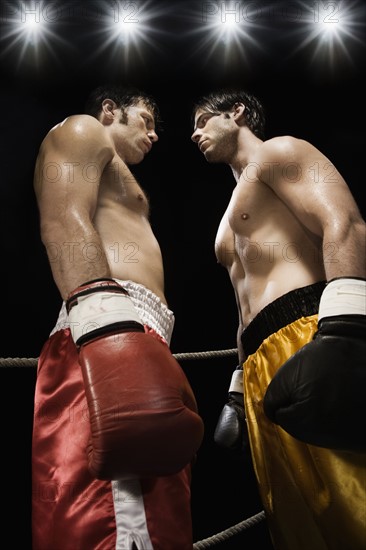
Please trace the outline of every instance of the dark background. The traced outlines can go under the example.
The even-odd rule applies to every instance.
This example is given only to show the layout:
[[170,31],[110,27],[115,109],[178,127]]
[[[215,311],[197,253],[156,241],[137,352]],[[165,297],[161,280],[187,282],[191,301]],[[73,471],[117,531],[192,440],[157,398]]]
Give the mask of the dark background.
[[[85,99],[90,90],[106,80],[132,83],[155,95],[162,111],[164,130],[150,155],[133,170],[151,201],[151,222],[163,252],[166,276],[166,297],[177,318],[171,346],[173,353],[236,349],[237,311],[226,271],[216,263],[213,246],[218,225],[235,183],[228,166],[208,164],[190,139],[191,131],[190,117],[193,101],[206,91],[230,85],[241,86],[259,96],[267,111],[267,137],[289,134],[306,139],[322,150],[343,174],[362,211],[366,213],[364,196],[365,8],[362,2],[310,3],[320,19],[301,2],[235,2],[241,35],[231,46],[215,39],[203,25],[209,12],[216,12],[224,21],[230,2],[121,2],[118,13],[114,2],[44,2],[40,22],[49,21],[47,43],[22,43],[22,8],[35,9],[31,2],[5,2],[0,9],[1,187],[1,287],[3,291],[1,358],[36,358],[55,322],[61,304],[39,236],[38,214],[32,187],[33,168],[39,145],[50,128],[68,116],[82,112]],[[195,542],[207,538],[262,510],[249,457],[231,456],[213,444],[213,433],[237,359],[234,354],[225,358],[181,361],[193,388],[206,426],[205,439],[197,459],[192,483],[192,501]],[[7,366],[5,361],[0,370],[4,397],[1,413],[5,452],[5,524],[10,532],[22,530],[29,540],[30,450],[35,366]],[[260,543],[269,550],[271,546],[264,521],[216,547],[221,548],[251,548]],[[111,33],[102,32],[106,22],[113,27],[115,17],[128,23],[130,13],[142,35],[138,44],[108,43]],[[311,37],[323,24],[336,18],[346,27],[347,34],[330,44]]]

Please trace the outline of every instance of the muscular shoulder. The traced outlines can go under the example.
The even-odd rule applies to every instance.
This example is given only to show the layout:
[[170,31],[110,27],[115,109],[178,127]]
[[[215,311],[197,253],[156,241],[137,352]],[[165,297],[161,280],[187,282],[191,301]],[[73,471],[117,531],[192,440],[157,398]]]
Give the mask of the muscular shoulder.
[[55,125],[47,134],[46,138],[54,138],[68,136],[66,135],[85,137],[91,132],[92,134],[96,133],[101,135],[103,133],[104,127],[96,118],[89,115],[79,114],[81,115],[73,115],[68,117],[61,122]]
[[103,125],[94,117],[87,115],[72,115],[53,127],[48,133],[42,143],[40,148],[41,152],[46,153],[51,151],[60,153],[88,155],[91,151],[94,157],[103,152],[112,154],[113,148],[112,143]]
[[288,161],[295,158],[300,157],[307,152],[315,149],[311,144],[304,140],[290,136],[278,136],[280,137],[275,137],[263,142],[258,152],[258,157],[263,161],[267,160],[275,162]]
[[305,140],[289,136],[280,136],[268,140],[262,143],[258,149],[256,155],[256,161],[260,169],[261,179],[266,183],[272,185],[283,181],[292,182],[299,180],[299,175],[309,171],[309,168],[317,162],[323,161],[322,165],[330,161],[314,146]]

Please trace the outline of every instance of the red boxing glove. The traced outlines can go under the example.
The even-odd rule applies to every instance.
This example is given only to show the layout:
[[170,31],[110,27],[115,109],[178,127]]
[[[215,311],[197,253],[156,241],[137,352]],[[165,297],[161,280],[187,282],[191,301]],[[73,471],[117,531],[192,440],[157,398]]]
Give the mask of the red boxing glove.
[[83,376],[91,426],[91,447],[89,451],[89,469],[95,477],[106,480],[136,477],[154,477],[170,475],[178,472],[193,459],[202,442],[204,430],[203,421],[197,413],[197,404],[191,387],[182,369],[171,353],[168,346],[152,335],[146,333],[127,291],[112,279],[102,279],[86,283],[75,290],[68,296],[67,305],[73,338],[79,349],[79,360]]

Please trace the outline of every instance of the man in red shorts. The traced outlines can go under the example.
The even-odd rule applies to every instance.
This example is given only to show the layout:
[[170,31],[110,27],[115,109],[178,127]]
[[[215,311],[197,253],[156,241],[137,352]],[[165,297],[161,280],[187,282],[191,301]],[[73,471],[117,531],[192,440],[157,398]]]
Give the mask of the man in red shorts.
[[95,89],[87,100],[86,114],[70,116],[50,130],[41,145],[35,168],[34,186],[40,213],[41,238],[46,248],[53,277],[63,300],[59,318],[40,354],[36,385],[32,459],[33,499],[32,516],[33,550],[169,550],[191,550],[193,545],[190,504],[191,463],[202,441],[203,426],[189,382],[168,348],[175,318],[165,299],[162,254],[149,222],[149,205],[146,195],[128,167],[142,161],[158,139],[155,127],[159,111],[154,99],[140,90],[118,86],[108,86]]

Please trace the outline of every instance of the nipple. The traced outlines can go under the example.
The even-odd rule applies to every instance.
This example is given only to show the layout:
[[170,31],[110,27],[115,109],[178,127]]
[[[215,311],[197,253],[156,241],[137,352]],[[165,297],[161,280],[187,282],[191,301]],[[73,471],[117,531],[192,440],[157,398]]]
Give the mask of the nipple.
[[245,220],[249,218],[249,215],[246,213],[242,213],[241,216],[242,219]]
[[138,200],[142,201],[144,198],[143,194],[139,193],[137,196]]

